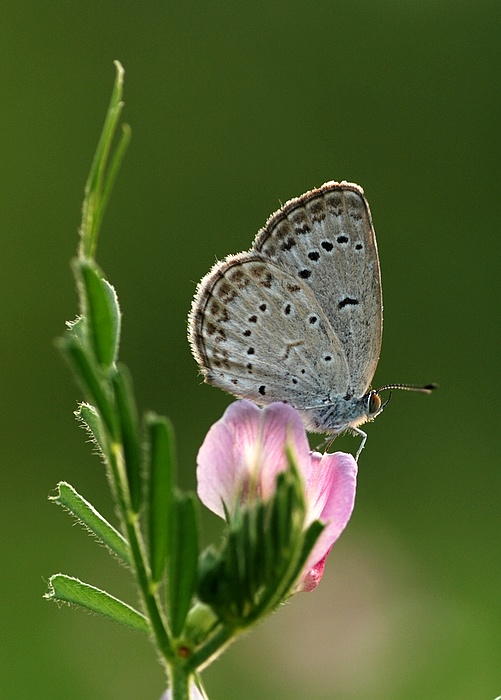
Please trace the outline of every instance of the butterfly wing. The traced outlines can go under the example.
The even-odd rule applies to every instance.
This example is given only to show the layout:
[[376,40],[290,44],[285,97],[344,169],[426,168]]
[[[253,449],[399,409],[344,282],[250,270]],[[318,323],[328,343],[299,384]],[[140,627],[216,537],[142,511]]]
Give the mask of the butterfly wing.
[[266,257],[251,252],[232,256],[217,264],[199,284],[189,319],[189,332],[192,351],[208,382],[237,396],[265,404],[275,401],[286,401],[299,409],[330,401],[329,390],[336,387],[336,393],[346,392],[349,384],[349,372],[343,348],[308,286],[290,271],[273,263]]
[[375,371],[379,357],[382,333],[382,297],[378,253],[369,207],[362,189],[357,184],[329,182],[288,202],[270,217],[265,227],[257,234],[252,249],[300,279],[309,288],[328,320],[344,351],[350,375],[349,392],[359,397],[367,391]]

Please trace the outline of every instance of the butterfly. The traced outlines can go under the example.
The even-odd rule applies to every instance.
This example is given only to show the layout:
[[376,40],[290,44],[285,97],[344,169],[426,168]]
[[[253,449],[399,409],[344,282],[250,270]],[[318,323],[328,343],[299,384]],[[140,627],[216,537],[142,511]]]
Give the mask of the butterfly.
[[378,252],[369,206],[361,187],[352,183],[331,181],[287,202],[271,216],[257,235],[249,251],[229,256],[216,264],[198,285],[189,317],[189,338],[193,354],[207,382],[241,398],[249,399],[262,405],[277,401],[289,403],[298,410],[308,431],[335,436],[349,429],[362,437],[357,459],[368,436],[358,427],[380,414],[387,402],[381,402],[380,391],[396,389],[430,393],[437,385],[390,384],[375,390],[370,387],[380,354],[382,334],[382,294]]

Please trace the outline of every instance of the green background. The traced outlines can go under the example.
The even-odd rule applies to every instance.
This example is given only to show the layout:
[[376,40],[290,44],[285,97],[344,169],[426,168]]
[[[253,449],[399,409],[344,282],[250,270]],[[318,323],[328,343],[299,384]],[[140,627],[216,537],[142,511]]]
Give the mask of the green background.
[[[135,601],[127,574],[46,498],[60,478],[69,481],[104,513],[114,515],[102,467],[71,415],[81,394],[52,342],[76,312],[76,297],[68,264],[75,251],[83,187],[110,95],[116,58],[126,69],[124,118],[132,125],[132,140],[105,222],[97,258],[119,293],[124,315],[122,359],[132,368],[139,404],[170,416],[177,429],[181,484],[193,488],[196,451],[208,429],[231,399],[201,382],[186,340],[186,318],[196,283],[217,258],[248,248],[257,230],[279,203],[329,179],[347,179],[363,185],[370,203],[378,238],[385,302],[385,329],[382,355],[374,383],[439,381],[441,389],[432,397],[396,394],[382,417],[368,427],[369,441],[362,457],[354,518],[331,554],[322,584],[313,594],[301,594],[229,651],[204,674],[210,699],[286,698],[290,700],[492,700],[501,693],[501,500],[500,437],[500,254],[499,205],[501,2],[476,0],[268,2],[4,2],[0,22],[0,300],[0,429],[2,558],[0,696],[9,699],[91,700],[157,699],[165,683],[147,639],[107,621],[42,601],[47,576],[61,570]],[[336,445],[354,452],[359,442],[347,435]],[[208,516],[206,532],[218,533]]]

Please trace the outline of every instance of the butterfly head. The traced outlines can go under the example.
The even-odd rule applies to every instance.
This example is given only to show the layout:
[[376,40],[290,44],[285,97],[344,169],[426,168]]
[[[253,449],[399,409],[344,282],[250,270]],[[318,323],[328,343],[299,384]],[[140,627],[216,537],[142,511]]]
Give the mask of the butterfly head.
[[377,390],[372,390],[365,395],[366,404],[367,420],[371,421],[381,413],[389,401],[391,397],[391,392],[387,400],[383,403],[379,394],[379,389]]
[[[372,390],[367,393],[364,398],[366,402],[367,420],[372,420],[383,411],[385,407],[390,401],[392,394],[392,390],[402,390],[428,394],[434,390],[439,386],[436,384],[430,384],[422,386],[406,384],[393,384],[389,385],[386,385],[376,390]],[[391,391],[386,401],[382,402],[380,395],[381,391]]]

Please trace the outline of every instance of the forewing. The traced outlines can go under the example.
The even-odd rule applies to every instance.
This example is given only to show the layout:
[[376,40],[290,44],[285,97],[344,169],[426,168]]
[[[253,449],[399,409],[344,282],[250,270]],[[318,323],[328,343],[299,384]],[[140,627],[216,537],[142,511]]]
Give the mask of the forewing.
[[193,304],[189,322],[189,333],[192,350],[208,382],[237,396],[265,404],[275,401],[285,401],[298,408],[305,408],[328,400],[331,389],[336,394],[344,393],[348,390],[349,374],[343,348],[308,286],[293,274],[261,255],[250,253],[242,253],[218,263],[200,283]]
[[362,190],[357,184],[329,182],[288,202],[270,217],[266,225],[257,235],[252,248],[295,276],[311,289],[314,297],[325,314],[344,351],[350,374],[349,391],[358,397],[367,391],[374,374],[379,356],[382,333],[382,300],[378,252],[369,207]]

